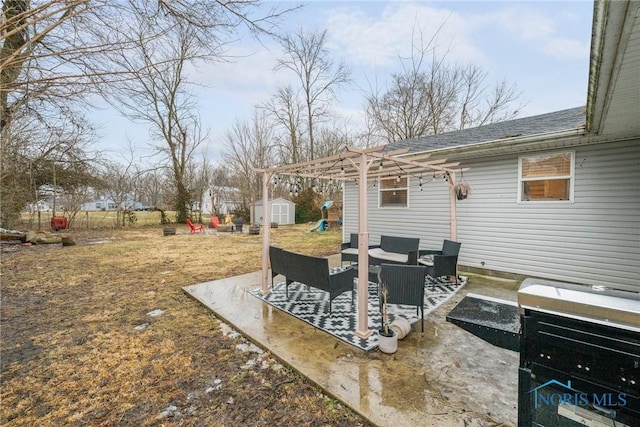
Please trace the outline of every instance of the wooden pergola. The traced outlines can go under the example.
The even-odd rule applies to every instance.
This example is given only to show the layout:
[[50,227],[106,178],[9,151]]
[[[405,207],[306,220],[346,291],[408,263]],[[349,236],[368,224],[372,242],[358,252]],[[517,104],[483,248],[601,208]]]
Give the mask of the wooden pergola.
[[467,170],[458,167],[460,162],[448,163],[446,159],[430,160],[430,154],[426,153],[410,155],[408,148],[384,152],[386,145],[363,149],[348,146],[343,153],[315,160],[265,169],[254,169],[263,173],[263,214],[265,225],[263,229],[261,292],[265,295],[270,293],[269,282],[269,257],[271,208],[268,202],[268,187],[274,175],[292,176],[322,180],[332,180],[340,182],[351,181],[359,183],[358,218],[358,275],[357,322],[355,334],[365,339],[373,333],[368,327],[368,279],[369,275],[368,250],[369,242],[367,200],[367,181],[393,176],[406,177],[421,174],[440,176],[446,176],[449,184],[450,212],[450,239],[457,240],[456,199],[454,188],[456,181],[456,174]]

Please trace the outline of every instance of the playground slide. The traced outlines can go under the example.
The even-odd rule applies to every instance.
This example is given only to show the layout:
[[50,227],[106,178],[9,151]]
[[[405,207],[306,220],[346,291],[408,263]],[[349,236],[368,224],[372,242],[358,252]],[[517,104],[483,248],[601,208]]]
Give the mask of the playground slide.
[[318,221],[316,225],[309,230],[310,231],[312,232],[317,231],[325,231],[327,228],[326,220],[324,219],[322,219]]

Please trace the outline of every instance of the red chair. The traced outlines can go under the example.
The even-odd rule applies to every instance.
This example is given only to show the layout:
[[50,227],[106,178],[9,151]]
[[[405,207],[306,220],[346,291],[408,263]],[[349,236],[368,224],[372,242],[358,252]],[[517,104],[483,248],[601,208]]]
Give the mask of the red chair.
[[215,215],[213,216],[211,216],[211,226],[213,229],[217,229],[219,224],[219,218]]
[[191,233],[195,233],[199,231],[204,232],[204,228],[202,224],[199,224],[195,225],[188,219],[186,219],[186,222],[189,227],[190,227]]

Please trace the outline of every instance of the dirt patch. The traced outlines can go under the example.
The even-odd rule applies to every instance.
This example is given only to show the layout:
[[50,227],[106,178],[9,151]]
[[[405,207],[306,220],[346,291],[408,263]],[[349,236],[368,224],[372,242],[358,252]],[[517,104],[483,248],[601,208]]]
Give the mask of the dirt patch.
[[[2,404],[0,423],[9,426],[54,425],[214,425],[229,426],[370,425],[362,419],[295,373],[282,366],[263,350],[254,346],[217,319],[208,310],[181,292],[184,286],[260,270],[260,236],[236,233],[163,235],[161,227],[83,232],[73,232],[76,246],[2,244],[1,368]],[[284,247],[315,255],[326,255],[338,252],[341,235],[337,230],[310,234],[307,225],[272,229],[272,241]]]

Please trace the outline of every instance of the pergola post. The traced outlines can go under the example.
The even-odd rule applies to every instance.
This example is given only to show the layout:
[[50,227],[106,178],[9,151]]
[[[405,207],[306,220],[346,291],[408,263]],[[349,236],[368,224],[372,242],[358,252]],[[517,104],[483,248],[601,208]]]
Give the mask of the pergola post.
[[268,278],[269,262],[270,229],[270,218],[271,220],[270,207],[268,197],[268,187],[271,175],[269,172],[263,172],[263,213],[262,236],[262,264],[261,287],[261,292],[264,296],[270,293],[269,282]]
[[369,244],[368,221],[367,181],[368,171],[368,159],[366,154],[363,150],[360,155],[359,176],[359,187],[358,210],[359,214],[358,229],[358,278],[357,301],[357,322],[355,335],[361,338],[368,338],[372,333],[368,326],[368,277],[369,271],[368,248]]
[[451,171],[449,173],[449,190],[450,212],[450,239],[457,242],[457,210],[455,186],[456,179],[455,172]]

